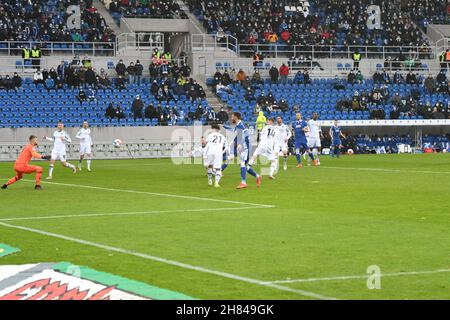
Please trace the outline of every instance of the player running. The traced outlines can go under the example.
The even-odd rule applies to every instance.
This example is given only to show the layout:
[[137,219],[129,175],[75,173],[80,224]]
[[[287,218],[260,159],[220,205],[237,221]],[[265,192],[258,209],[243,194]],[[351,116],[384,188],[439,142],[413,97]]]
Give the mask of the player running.
[[213,133],[209,134],[206,140],[205,152],[206,156],[205,162],[207,167],[208,181],[208,185],[211,186],[213,185],[213,172],[215,176],[215,180],[214,187],[218,188],[220,187],[221,171],[223,159],[223,155],[224,151],[228,148],[228,144],[225,136],[220,133],[220,128],[218,124],[214,124],[210,127],[213,129]]
[[[259,156],[263,156],[267,158],[270,162],[269,179],[275,179],[274,176],[277,166],[277,160],[278,156],[275,151],[276,146],[275,139],[277,129],[274,125],[274,119],[269,119],[266,126],[261,130],[260,135],[260,141],[252,157],[249,162],[249,165],[252,166],[256,161]],[[258,180],[262,180],[258,174]],[[260,181],[257,186],[260,187]]]
[[54,133],[52,137],[45,137],[43,138],[54,143],[54,146],[51,155],[50,166],[49,171],[49,175],[46,179],[51,181],[55,162],[58,160],[60,160],[62,166],[71,169],[74,174],[77,172],[76,167],[66,161],[66,144],[72,142],[70,137],[64,130],[64,125],[60,122],[58,122],[57,129]]
[[342,147],[341,138],[345,138],[345,136],[342,132],[340,127],[338,124],[338,120],[334,120],[334,123],[331,127],[329,131],[330,136],[332,141],[331,146],[331,157],[337,156],[335,157],[339,158],[340,156],[340,148]]
[[308,145],[306,134],[309,130],[307,123],[303,119],[302,121],[302,116],[300,112],[296,112],[296,120],[293,125],[293,129],[295,136],[295,150],[297,162],[297,168],[303,167],[302,166],[301,156],[303,152],[306,152],[310,158],[314,163],[315,166],[317,166],[317,160],[314,159],[314,156]]
[[82,125],[82,127],[78,132],[76,136],[76,138],[80,140],[80,156],[78,166],[78,170],[81,171],[82,169],[82,162],[85,156],[88,158],[86,159],[87,165],[87,172],[91,172],[92,149],[92,144],[93,144],[91,136],[91,131],[89,127],[88,121],[84,121]]
[[15,177],[11,178],[8,182],[1,187],[1,189],[7,189],[7,187],[17,181],[22,179],[24,174],[30,174],[34,172],[36,173],[36,181],[35,190],[41,190],[42,188],[40,182],[43,170],[41,166],[32,166],[28,163],[33,159],[43,159],[50,160],[50,155],[45,156],[40,154],[35,150],[38,144],[38,138],[34,135],[29,136],[29,144],[23,148],[14,165],[14,170],[16,173]]
[[292,135],[291,131],[288,125],[284,124],[282,117],[278,116],[277,119],[277,124],[275,127],[276,131],[275,136],[275,149],[274,149],[277,161],[277,169],[278,167],[278,160],[280,150],[283,154],[283,170],[285,171],[287,170],[288,148],[288,142]]
[[224,126],[225,129],[233,131],[235,135],[232,146],[231,145],[230,150],[234,150],[236,147],[236,152],[240,159],[241,173],[241,183],[237,187],[237,189],[243,189],[247,187],[246,178],[247,172],[256,178],[257,185],[259,186],[261,182],[261,178],[248,164],[249,157],[250,151],[250,141],[249,132],[243,123],[241,114],[238,112],[233,112],[231,118],[231,122],[235,125],[234,129],[228,126]]
[[314,112],[311,119],[307,122],[309,129],[309,133],[308,146],[311,150],[316,158],[317,161],[316,161],[315,165],[320,165],[321,140],[322,136],[322,132],[320,124],[318,121],[318,117],[319,117],[317,112]]

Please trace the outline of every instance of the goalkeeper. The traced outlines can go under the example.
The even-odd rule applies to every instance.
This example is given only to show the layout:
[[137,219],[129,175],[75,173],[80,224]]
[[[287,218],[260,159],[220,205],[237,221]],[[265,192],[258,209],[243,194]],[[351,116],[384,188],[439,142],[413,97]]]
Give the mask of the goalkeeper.
[[43,156],[36,151],[36,147],[38,144],[38,138],[32,134],[29,138],[29,144],[23,148],[21,152],[14,165],[14,170],[17,174],[5,184],[0,189],[7,189],[7,187],[17,181],[22,179],[24,174],[30,174],[34,172],[36,173],[36,181],[35,190],[41,190],[42,188],[40,182],[43,170],[42,167],[29,165],[32,158],[37,159],[43,159],[50,160],[50,155]]

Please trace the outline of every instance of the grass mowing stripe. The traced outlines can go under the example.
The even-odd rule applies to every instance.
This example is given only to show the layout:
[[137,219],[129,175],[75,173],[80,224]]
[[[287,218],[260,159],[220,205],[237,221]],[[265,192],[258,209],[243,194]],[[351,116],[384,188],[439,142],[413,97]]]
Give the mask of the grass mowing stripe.
[[316,299],[325,300],[336,300],[336,298],[325,296],[308,291],[286,287],[278,284],[268,283],[263,281],[214,270],[179,262],[159,257],[141,253],[125,249],[110,246],[102,244],[84,240],[36,229],[0,222],[0,226],[8,228],[16,229],[30,232],[60,239],[106,250],[116,252],[162,263],[207,274],[212,274],[221,277],[243,282],[257,285],[271,288],[283,291],[290,292],[303,296]]
[[259,208],[252,206],[248,207],[239,207],[217,208],[191,209],[167,210],[161,210],[138,212],[128,212],[106,213],[78,214],[49,216],[22,217],[2,218],[0,221],[7,221],[30,220],[60,219],[66,218],[89,217],[109,216],[132,215],[141,215],[154,214],[177,213],[200,212],[223,211],[245,210],[248,209],[267,209],[265,208]]
[[[262,208],[274,208],[274,205],[270,205],[253,203],[237,201],[210,198],[191,196],[170,194],[164,193],[149,192],[145,191],[140,191],[125,189],[118,189],[110,188],[95,186],[83,185],[63,183],[51,182],[44,182],[47,184],[51,184],[72,187],[100,190],[116,192],[130,193],[151,195],[165,197],[179,198],[193,200],[207,201],[216,202],[229,203],[236,204],[249,205]],[[30,180],[24,179],[23,181],[31,182],[35,182],[35,180]]]
[[[349,280],[362,279],[366,279],[370,277],[370,275],[355,275],[351,276],[345,276],[327,277],[315,278],[297,279],[283,280],[271,281],[265,282],[272,284],[285,284],[296,283],[309,282],[330,281]],[[381,273],[379,277],[394,277],[401,276],[422,275],[442,273],[446,273],[450,272],[450,269],[437,269],[439,270],[423,271],[402,272],[394,273]]]

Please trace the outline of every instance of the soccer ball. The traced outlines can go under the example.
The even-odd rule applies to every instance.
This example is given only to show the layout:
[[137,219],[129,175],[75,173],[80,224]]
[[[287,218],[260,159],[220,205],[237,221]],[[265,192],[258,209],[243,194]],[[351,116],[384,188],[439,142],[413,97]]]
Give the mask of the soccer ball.
[[123,141],[119,139],[115,139],[113,142],[113,146],[116,148],[119,148],[123,145]]
[[347,152],[349,156],[353,155],[354,153],[355,152],[351,149],[347,149],[349,150]]

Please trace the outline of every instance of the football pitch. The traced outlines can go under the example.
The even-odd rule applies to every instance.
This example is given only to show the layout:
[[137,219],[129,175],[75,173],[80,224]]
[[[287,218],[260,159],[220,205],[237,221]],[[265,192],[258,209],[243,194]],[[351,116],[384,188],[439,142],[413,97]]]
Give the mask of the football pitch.
[[[174,165],[169,159],[93,161],[93,172],[82,171],[75,175],[56,164],[52,182],[43,182],[44,191],[34,191],[34,174],[0,192],[0,242],[21,249],[19,253],[0,258],[0,265],[9,265],[66,261],[182,293],[197,299],[449,299],[450,292],[450,156],[443,154],[417,155],[359,155],[338,159],[322,156],[320,167],[295,168],[295,159],[291,156],[288,170],[279,172],[275,181],[264,178],[261,188],[256,188],[253,177],[248,178],[248,189],[235,190],[240,180],[239,167],[233,164],[226,170],[219,189],[208,187],[205,171],[201,165]],[[2,182],[13,176],[12,163],[0,163],[0,177]],[[371,288],[368,270],[381,270],[379,286]],[[48,163],[42,162],[45,176],[48,171]]]

